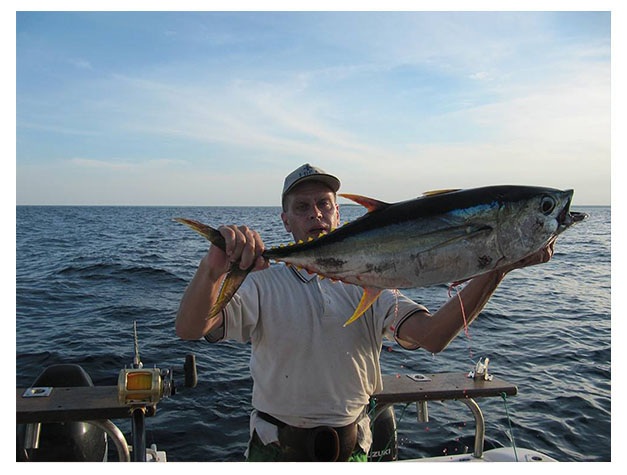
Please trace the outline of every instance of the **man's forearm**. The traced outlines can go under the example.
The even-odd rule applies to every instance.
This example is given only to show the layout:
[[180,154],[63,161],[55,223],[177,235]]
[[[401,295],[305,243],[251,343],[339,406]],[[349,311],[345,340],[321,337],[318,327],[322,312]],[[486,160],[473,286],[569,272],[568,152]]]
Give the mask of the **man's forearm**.
[[192,280],[186,289],[181,301],[176,319],[176,332],[179,337],[185,339],[198,339],[213,329],[220,326],[223,320],[222,313],[210,319],[207,318],[210,310],[217,300],[223,276],[216,278],[211,277],[206,256],[201,262]]
[[472,279],[460,293],[461,300],[464,308],[464,314],[457,294],[447,301],[435,314],[430,315],[424,312],[419,312],[407,320],[399,330],[399,338],[417,344],[431,352],[436,353],[444,349],[459,333],[463,329],[465,324],[470,324],[481,311],[502,280],[505,274],[499,271],[494,271]]

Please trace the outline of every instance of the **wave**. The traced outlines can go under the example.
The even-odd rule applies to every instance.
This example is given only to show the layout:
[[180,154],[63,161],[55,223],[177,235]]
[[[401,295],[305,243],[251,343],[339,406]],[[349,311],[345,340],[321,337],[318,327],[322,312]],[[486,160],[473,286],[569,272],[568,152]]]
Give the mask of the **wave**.
[[112,279],[124,282],[134,281],[138,278],[151,280],[167,284],[172,283],[187,283],[187,280],[167,270],[150,266],[131,266],[119,263],[98,263],[94,264],[81,266],[68,266],[56,272],[57,275],[73,277],[78,277],[87,280],[105,280]]

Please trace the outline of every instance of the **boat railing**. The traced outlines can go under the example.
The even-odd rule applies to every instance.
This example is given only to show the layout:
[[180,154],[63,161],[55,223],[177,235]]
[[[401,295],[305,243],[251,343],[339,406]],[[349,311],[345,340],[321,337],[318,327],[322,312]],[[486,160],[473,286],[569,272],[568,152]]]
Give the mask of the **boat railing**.
[[[115,425],[111,423],[111,419],[129,418],[132,420],[133,460],[140,461],[147,452],[139,449],[145,445],[144,417],[152,417],[156,411],[156,404],[138,404],[128,405],[120,401],[119,386],[94,386],[90,387],[52,387],[44,397],[24,397],[33,391],[40,392],[37,388],[16,388],[16,424],[28,424],[28,446],[36,447],[39,424],[78,421],[86,421],[99,426],[109,435],[117,447],[120,460],[130,460],[128,445],[124,436]],[[475,422],[475,439],[473,457],[482,458],[485,433],[485,423],[483,415],[475,399],[481,397],[512,396],[517,394],[517,387],[494,376],[488,380],[481,378],[473,378],[464,373],[437,373],[421,375],[409,374],[383,375],[383,391],[371,396],[374,406],[373,421],[392,405],[399,403],[417,403],[419,416],[424,421],[428,420],[427,401],[459,400],[472,410]]]
[[424,422],[428,421],[427,401],[458,400],[465,404],[473,413],[475,424],[475,437],[473,457],[480,459],[483,455],[485,432],[485,421],[481,410],[474,399],[481,397],[512,396],[517,394],[517,387],[491,375],[489,379],[480,377],[470,377],[465,373],[438,373],[434,374],[400,374],[383,376],[383,391],[372,396],[372,400],[374,404],[373,421],[391,406],[398,403],[409,403],[416,402],[418,417]]

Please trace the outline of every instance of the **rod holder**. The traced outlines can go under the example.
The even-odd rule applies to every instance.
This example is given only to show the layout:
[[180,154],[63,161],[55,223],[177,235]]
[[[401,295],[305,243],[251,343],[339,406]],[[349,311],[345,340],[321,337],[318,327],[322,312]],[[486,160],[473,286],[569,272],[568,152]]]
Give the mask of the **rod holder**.
[[41,429],[41,423],[30,423],[26,425],[24,443],[24,449],[39,449],[39,441]]
[[416,401],[417,418],[418,422],[420,422],[424,423],[429,422],[429,418],[427,401]]

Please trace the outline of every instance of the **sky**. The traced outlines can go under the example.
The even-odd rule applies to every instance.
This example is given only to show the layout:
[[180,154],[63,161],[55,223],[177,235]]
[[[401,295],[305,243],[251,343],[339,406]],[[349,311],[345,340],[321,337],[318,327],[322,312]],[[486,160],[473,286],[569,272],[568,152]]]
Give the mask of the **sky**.
[[306,162],[339,176],[343,191],[389,201],[407,200],[430,190],[505,184],[538,185],[575,190],[574,205],[609,205],[611,201],[611,13],[606,11],[546,12],[487,11],[309,12],[51,12],[21,11],[16,14],[16,201],[17,205],[279,205],[284,176]]

